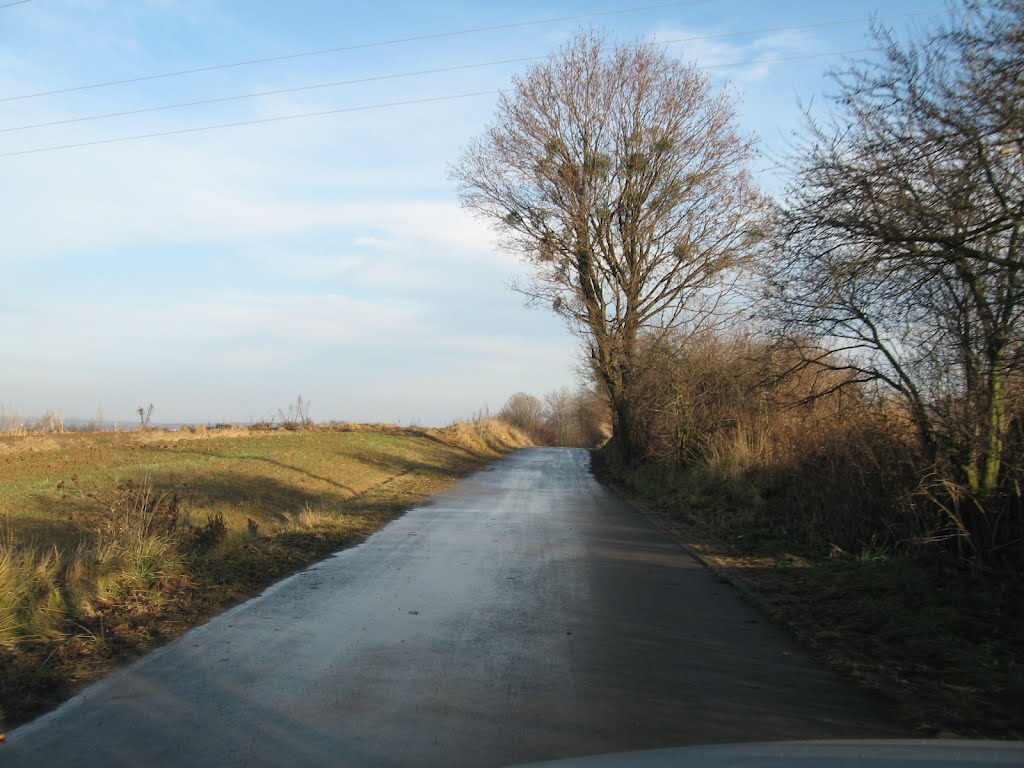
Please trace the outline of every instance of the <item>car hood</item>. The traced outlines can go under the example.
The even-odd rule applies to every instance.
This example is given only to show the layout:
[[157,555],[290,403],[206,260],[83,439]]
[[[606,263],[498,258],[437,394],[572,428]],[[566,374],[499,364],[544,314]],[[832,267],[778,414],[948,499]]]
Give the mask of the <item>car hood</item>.
[[1024,741],[945,740],[922,739],[918,740],[834,740],[732,744],[662,749],[591,756],[529,764],[520,768],[672,768],[781,768],[785,766],[844,768],[896,768],[934,766],[942,768],[960,768],[966,766],[1024,766]]

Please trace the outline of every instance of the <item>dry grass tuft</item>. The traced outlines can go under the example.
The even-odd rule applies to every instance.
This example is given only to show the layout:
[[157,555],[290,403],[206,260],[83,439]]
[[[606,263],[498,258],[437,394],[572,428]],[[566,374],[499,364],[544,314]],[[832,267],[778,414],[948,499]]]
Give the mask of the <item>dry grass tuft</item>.
[[9,533],[0,545],[0,646],[12,648],[22,642],[58,639],[70,625],[114,608],[130,609],[133,613],[159,611],[169,590],[180,585],[184,577],[186,562],[179,545],[183,531],[179,519],[179,497],[175,494],[158,494],[147,484],[118,486],[111,498],[109,519],[101,529],[67,553],[55,548],[42,551],[18,545]]
[[340,526],[344,526],[348,520],[348,516],[340,513],[331,511],[322,506],[315,506],[307,502],[297,513],[285,513],[284,519],[277,529],[281,531],[301,531],[330,530]]
[[180,585],[184,578],[186,562],[176,541],[168,537],[146,535],[118,540],[99,540],[92,545],[79,548],[72,557],[67,568],[66,582],[74,601],[71,606],[76,617],[93,616],[113,608],[129,609],[134,613],[159,611],[165,603],[169,591]]
[[427,431],[433,432],[446,443],[473,452],[479,452],[496,456],[515,448],[531,445],[531,441],[526,433],[502,420],[487,417],[468,420],[459,420],[442,429]]
[[53,638],[58,635],[64,616],[64,601],[60,587],[61,566],[56,551],[39,552],[18,547],[8,538],[0,543],[0,647],[13,647],[20,642]]

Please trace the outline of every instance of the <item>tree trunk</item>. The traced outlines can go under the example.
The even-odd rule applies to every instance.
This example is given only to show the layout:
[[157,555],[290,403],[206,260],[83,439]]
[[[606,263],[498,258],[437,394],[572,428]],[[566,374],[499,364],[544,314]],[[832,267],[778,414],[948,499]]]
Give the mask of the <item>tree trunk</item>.
[[613,434],[612,438],[617,448],[621,460],[626,464],[631,464],[636,460],[638,453],[634,431],[633,421],[629,398],[621,395],[612,399],[613,427]]
[[627,464],[631,464],[639,455],[635,431],[632,402],[628,386],[630,376],[621,358],[606,347],[602,348],[599,343],[591,346],[591,358],[595,369],[604,387],[612,417],[612,432],[611,443],[618,454],[619,459]]
[[988,409],[985,427],[984,463],[980,491],[986,495],[993,495],[998,489],[1002,460],[1005,426],[1005,392],[1003,382],[1003,375],[998,363],[991,375]]

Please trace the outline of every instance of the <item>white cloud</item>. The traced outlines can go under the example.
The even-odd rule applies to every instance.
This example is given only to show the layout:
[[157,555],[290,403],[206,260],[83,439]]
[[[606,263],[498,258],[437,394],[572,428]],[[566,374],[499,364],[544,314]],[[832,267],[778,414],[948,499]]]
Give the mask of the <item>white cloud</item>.
[[[0,236],[0,260],[61,256],[160,243],[249,243],[318,232],[337,233],[339,242],[380,249],[405,247],[409,242],[430,243],[449,258],[492,251],[492,239],[486,227],[458,208],[453,191],[443,180],[443,165],[428,175],[434,187],[427,196],[420,190],[425,174],[386,166],[370,171],[353,158],[353,169],[348,169],[344,150],[327,162],[305,154],[312,137],[301,152],[280,148],[272,132],[225,137],[181,136],[0,159],[0,199],[5,200],[5,226]],[[329,156],[333,148],[331,131],[322,126],[317,133],[322,155]],[[364,177],[373,175],[376,185],[368,189]]]
[[700,67],[708,69],[713,76],[726,78],[739,82],[754,82],[765,79],[779,63],[764,60],[779,59],[804,53],[808,50],[809,38],[799,30],[763,33],[757,36],[729,36],[715,37],[713,32],[705,30],[701,32],[676,26],[660,26],[654,36],[655,41],[665,43],[667,49],[688,60],[692,60]]
[[357,247],[375,250],[393,250],[396,244],[395,241],[386,240],[378,237],[370,236],[361,236],[354,239],[352,244]]

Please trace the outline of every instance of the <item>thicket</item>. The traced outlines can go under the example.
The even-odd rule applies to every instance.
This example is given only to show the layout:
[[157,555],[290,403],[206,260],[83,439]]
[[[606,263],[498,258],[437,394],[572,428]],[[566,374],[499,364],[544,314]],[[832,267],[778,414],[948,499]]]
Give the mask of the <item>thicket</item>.
[[[731,563],[753,585],[773,615],[830,664],[894,698],[908,720],[924,731],[1018,738],[1024,731],[1024,671],[1019,664],[1024,643],[1024,560],[1019,517],[990,548],[972,539],[961,508],[947,502],[963,489],[932,458],[905,400],[871,382],[858,381],[855,372],[798,365],[815,348],[809,342],[802,354],[768,336],[710,333],[646,336],[641,345],[644,373],[633,383],[640,458],[630,464],[618,463],[606,448],[598,464],[629,484],[685,532],[688,540],[728,569]],[[1015,437],[1004,444],[1004,471],[1017,473],[1024,464],[1024,443],[1019,439],[1024,411],[1014,408],[1005,414]],[[996,496],[994,510],[981,510],[995,518],[1008,502]]]
[[534,444],[542,445],[593,448],[606,441],[610,433],[611,416],[606,399],[597,391],[591,388],[582,387],[575,391],[564,388],[551,391],[544,396],[543,400],[533,395],[522,392],[512,394],[497,414],[497,419],[526,433]]
[[804,545],[821,550],[859,551],[878,547],[916,548],[947,539],[956,529],[945,510],[931,502],[926,491],[932,476],[911,422],[900,402],[880,391],[851,380],[849,374],[794,367],[794,355],[767,338],[709,333],[700,335],[663,335],[646,337],[641,346],[643,365],[632,392],[638,417],[635,439],[642,452],[638,479],[659,482],[687,497],[679,501],[701,507],[705,520],[720,527]]
[[780,212],[774,259],[766,265],[766,309],[783,345],[796,356],[795,370],[839,374],[895,397],[912,431],[918,492],[928,498],[914,509],[938,510],[947,525],[934,533],[957,547],[963,558],[983,568],[997,568],[1008,559],[1019,559],[1024,528],[1020,419],[1024,378],[1024,90],[1020,64],[1024,53],[1024,3],[1014,0],[966,2],[953,9],[947,23],[919,39],[901,43],[881,27],[873,35],[884,54],[876,60],[851,64],[835,75],[838,92],[828,121],[814,124],[795,161],[795,178]]

